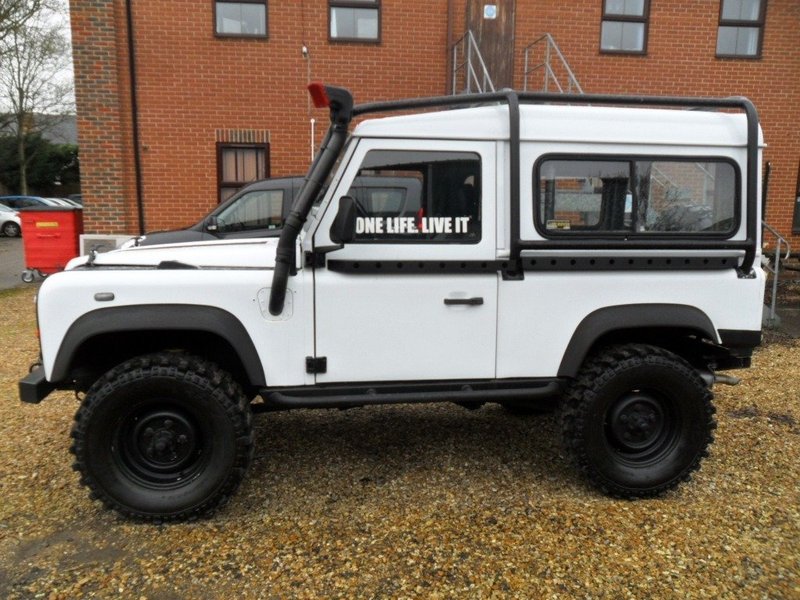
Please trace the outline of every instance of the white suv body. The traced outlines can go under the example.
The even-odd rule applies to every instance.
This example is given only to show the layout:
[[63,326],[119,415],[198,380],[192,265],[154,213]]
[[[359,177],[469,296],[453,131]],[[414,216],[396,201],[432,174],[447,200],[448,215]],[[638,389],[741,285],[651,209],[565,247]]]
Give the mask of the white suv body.
[[[78,258],[43,283],[38,302],[42,354],[40,367],[21,383],[23,400],[40,401],[53,387],[89,390],[73,431],[78,466],[90,488],[109,506],[137,518],[177,519],[210,513],[237,484],[252,447],[247,399],[261,395],[260,409],[450,400],[465,403],[496,401],[518,408],[554,396],[564,396],[564,434],[582,469],[599,488],[616,495],[650,497],[689,477],[712,438],[713,416],[709,390],[716,369],[746,367],[760,338],[764,275],[760,268],[760,167],[762,139],[754,109],[746,100],[583,98],[593,105],[542,104],[546,97],[508,93],[470,98],[486,105],[369,120],[360,123],[343,145],[351,114],[416,107],[415,102],[355,107],[344,90],[325,88],[333,126],[280,238],[146,246]],[[133,373],[145,370],[154,382],[162,372],[209,373],[235,387],[221,403],[231,416],[230,431],[205,430],[201,422],[211,417],[183,400],[145,406],[130,420],[149,424],[142,432],[124,418],[113,432],[95,424],[119,412]],[[353,180],[364,175],[418,178],[420,199],[387,194],[365,206],[347,198]],[[199,438],[242,439],[229,460],[237,467],[214,470],[197,457],[208,452]],[[88,456],[117,435],[127,439],[114,477],[98,473]],[[654,384],[652,394],[635,377],[667,382],[675,373],[694,382],[683,394],[696,398],[697,410],[669,397],[679,382]],[[745,113],[597,106],[604,103],[678,105],[740,109]],[[179,481],[212,478],[216,491],[186,493]],[[612,470],[591,459],[602,446],[617,463]],[[421,107],[467,102],[463,99],[419,101]],[[625,377],[632,380],[624,394],[607,391]],[[326,176],[330,180],[323,196],[316,198]]]

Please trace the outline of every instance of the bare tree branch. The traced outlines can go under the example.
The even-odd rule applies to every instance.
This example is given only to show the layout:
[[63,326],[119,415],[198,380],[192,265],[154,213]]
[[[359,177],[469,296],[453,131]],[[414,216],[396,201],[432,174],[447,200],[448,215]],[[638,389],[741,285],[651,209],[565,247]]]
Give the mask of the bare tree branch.
[[[0,39],[0,54],[3,58],[0,64],[0,113],[5,112],[12,117],[10,128],[17,139],[20,168],[20,188],[23,194],[27,192],[26,167],[29,157],[25,157],[25,137],[40,131],[45,121],[37,123],[36,115],[47,114],[64,114],[72,109],[72,84],[60,76],[70,64],[70,52],[69,43],[57,22],[40,8],[38,13],[28,16],[23,27],[10,28],[5,31],[4,38]],[[22,2],[26,7],[37,0],[0,0],[1,3]]]

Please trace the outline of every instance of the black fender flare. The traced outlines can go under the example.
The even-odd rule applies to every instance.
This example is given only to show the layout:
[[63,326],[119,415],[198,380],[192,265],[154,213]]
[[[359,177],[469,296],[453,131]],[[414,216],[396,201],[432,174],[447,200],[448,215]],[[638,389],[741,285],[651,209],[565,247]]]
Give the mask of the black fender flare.
[[653,328],[664,329],[674,328],[691,331],[716,343],[719,339],[714,325],[704,312],[693,306],[674,304],[632,304],[606,307],[596,310],[585,317],[577,327],[565,351],[558,372],[559,377],[575,377],[593,344],[603,336],[615,331]]
[[232,314],[217,307],[197,305],[172,304],[168,305],[132,305],[98,309],[82,315],[68,329],[58,350],[54,363],[51,381],[61,381],[67,377],[69,366],[75,354],[84,342],[98,335],[120,332],[169,330],[194,331],[214,334],[227,341],[237,354],[251,385],[262,387],[266,385],[265,375],[255,345],[241,321]]

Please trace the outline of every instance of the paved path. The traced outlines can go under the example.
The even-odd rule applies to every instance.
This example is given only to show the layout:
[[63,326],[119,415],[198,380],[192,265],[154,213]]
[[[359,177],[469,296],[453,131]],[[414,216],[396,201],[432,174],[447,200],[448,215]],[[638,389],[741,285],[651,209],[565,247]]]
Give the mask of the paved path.
[[4,236],[0,236],[0,289],[6,289],[26,285],[21,280],[21,274],[24,269],[23,244],[22,238],[8,238]]

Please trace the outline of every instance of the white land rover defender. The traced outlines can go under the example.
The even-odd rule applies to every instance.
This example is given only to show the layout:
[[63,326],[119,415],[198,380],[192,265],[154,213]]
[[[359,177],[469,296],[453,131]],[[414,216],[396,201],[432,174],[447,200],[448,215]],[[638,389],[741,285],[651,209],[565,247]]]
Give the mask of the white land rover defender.
[[[126,516],[148,520],[180,520],[210,514],[237,489],[253,454],[252,411],[446,401],[469,404],[493,401],[523,410],[560,398],[564,443],[590,482],[613,497],[651,497],[673,488],[695,471],[713,438],[712,384],[734,380],[715,371],[747,367],[760,338],[764,276],[760,266],[760,130],[756,111],[749,100],[560,95],[504,92],[356,105],[345,89],[311,84],[315,105],[330,107],[331,126],[278,239],[229,240],[132,248],[77,259],[44,282],[38,297],[41,359],[20,384],[21,400],[38,403],[54,389],[73,389],[84,396],[72,430],[75,466],[92,495]],[[410,182],[360,200],[348,190],[359,175],[406,179]],[[411,114],[363,121],[348,135],[352,118],[392,110]]]

